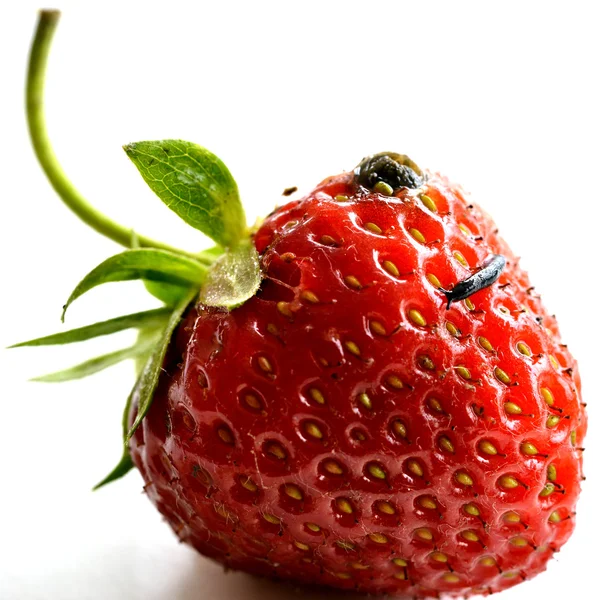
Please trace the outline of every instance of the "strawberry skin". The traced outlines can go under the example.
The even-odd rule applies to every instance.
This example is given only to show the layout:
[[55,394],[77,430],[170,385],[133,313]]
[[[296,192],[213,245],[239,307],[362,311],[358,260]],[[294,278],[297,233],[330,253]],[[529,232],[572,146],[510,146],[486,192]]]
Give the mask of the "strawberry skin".
[[[260,293],[232,312],[199,306],[190,309],[174,336],[151,408],[131,441],[131,455],[145,481],[147,494],[182,540],[229,567],[271,577],[377,593],[404,594],[421,597],[496,592],[537,575],[571,535],[582,476],[580,446],[587,426],[577,365],[560,339],[555,319],[547,314],[516,259],[487,215],[464,199],[461,189],[433,174],[420,189],[403,188],[392,197],[359,187],[352,172],[325,180],[309,196],[278,209],[266,219],[254,237],[265,278]],[[508,262],[497,283],[447,308],[441,288],[450,289],[497,253]]]

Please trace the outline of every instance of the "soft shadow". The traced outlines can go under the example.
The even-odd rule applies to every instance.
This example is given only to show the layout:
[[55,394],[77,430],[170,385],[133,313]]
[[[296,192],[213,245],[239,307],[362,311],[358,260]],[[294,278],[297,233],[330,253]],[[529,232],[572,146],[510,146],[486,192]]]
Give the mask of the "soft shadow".
[[352,592],[337,592],[332,589],[321,587],[292,585],[252,576],[240,572],[224,571],[222,567],[199,556],[188,569],[187,576],[182,574],[176,587],[169,596],[169,600],[366,600],[369,596]]

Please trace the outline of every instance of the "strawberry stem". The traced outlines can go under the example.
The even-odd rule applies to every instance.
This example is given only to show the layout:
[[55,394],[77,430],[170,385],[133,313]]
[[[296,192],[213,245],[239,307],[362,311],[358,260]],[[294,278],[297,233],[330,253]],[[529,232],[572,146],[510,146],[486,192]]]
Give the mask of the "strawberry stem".
[[44,85],[47,61],[54,33],[60,17],[59,10],[41,10],[38,23],[31,47],[26,88],[26,110],[30,136],[36,156],[47,178],[63,202],[84,222],[101,234],[121,245],[130,248],[133,242],[139,247],[151,247],[194,257],[204,262],[200,257],[139,234],[134,234],[133,230],[117,223],[94,208],[81,194],[71,182],[62,168],[54,152],[47,133],[44,111]]

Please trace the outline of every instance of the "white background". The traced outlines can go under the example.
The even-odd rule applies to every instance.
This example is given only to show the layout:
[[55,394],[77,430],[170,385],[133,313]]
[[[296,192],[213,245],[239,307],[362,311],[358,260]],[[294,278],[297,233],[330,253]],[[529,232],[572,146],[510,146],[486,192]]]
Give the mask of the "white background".
[[[585,444],[587,480],[579,507],[577,532],[545,574],[502,595],[505,600],[591,598],[597,594],[599,521],[598,369],[600,334],[598,321],[599,155],[598,16],[595,2],[404,2],[303,2],[59,2],[64,11],[48,69],[47,110],[50,133],[65,168],[86,197],[112,217],[145,233],[193,250],[207,242],[180,222],[151,194],[119,146],[130,141],[174,137],[199,142],[221,156],[238,180],[250,220],[273,209],[285,187],[297,185],[305,192],[324,177],[353,167],[366,153],[396,150],[461,182],[493,216],[562,324],[563,336],[581,364],[591,429]],[[128,333],[75,347],[0,351],[0,597],[4,600],[222,600],[334,598],[331,593],[313,596],[239,574],[228,574],[177,542],[141,492],[141,479],[137,473],[94,494],[89,490],[119,457],[120,413],[133,377],[131,364],[123,364],[88,380],[59,385],[27,384],[27,378],[64,367],[132,340]],[[28,45],[35,24],[35,2],[7,2],[0,18],[0,261],[0,346],[58,330],[61,306],[79,278],[118,247],[87,229],[61,205],[38,168],[26,137],[22,92]],[[137,283],[98,288],[73,306],[66,324],[71,327],[152,306]]]

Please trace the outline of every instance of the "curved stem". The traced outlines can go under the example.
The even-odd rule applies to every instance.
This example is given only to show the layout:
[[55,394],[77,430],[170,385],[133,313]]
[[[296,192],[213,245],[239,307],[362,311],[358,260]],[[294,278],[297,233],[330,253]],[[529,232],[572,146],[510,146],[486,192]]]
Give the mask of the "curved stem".
[[195,255],[172,247],[168,245],[138,234],[134,234],[132,229],[120,225],[98,211],[84,198],[71,182],[62,168],[54,152],[48,136],[44,113],[44,83],[48,56],[54,33],[60,17],[60,12],[56,10],[41,10],[39,16],[37,29],[31,46],[26,89],[26,108],[30,137],[37,157],[49,181],[64,203],[83,221],[98,232],[110,239],[126,247],[131,247],[134,239],[139,247],[149,247],[167,250],[181,254],[195,257]]

